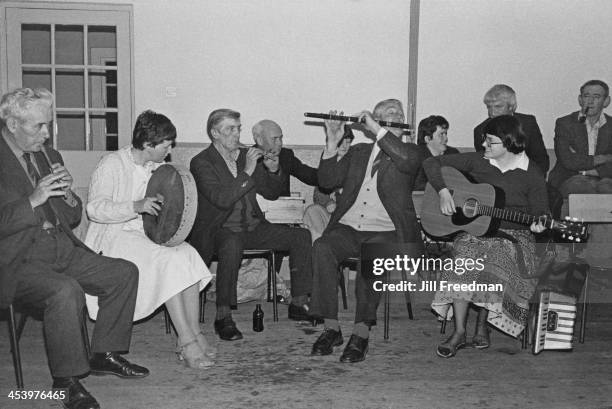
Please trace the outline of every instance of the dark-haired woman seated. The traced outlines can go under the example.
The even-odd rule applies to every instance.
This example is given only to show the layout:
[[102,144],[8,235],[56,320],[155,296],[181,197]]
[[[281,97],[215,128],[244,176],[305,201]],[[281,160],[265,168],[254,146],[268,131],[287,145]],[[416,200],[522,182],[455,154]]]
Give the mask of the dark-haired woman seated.
[[[425,118],[419,122],[417,133],[417,145],[419,146],[423,160],[433,156],[447,155],[459,153],[457,149],[447,145],[448,139],[447,134],[449,127],[449,123],[444,117],[437,115],[432,115]],[[422,191],[426,188],[427,179],[422,166],[415,179],[413,191]]]
[[[437,347],[437,355],[448,359],[455,355],[456,351],[466,345],[466,323],[469,304],[473,304],[478,310],[478,318],[472,346],[482,349],[489,347],[490,341],[487,323],[516,338],[523,331],[528,311],[528,302],[535,290],[535,280],[525,278],[525,274],[535,270],[535,241],[532,232],[539,233],[545,229],[541,222],[528,226],[502,221],[498,232],[492,236],[476,237],[467,233],[459,233],[454,240],[455,259],[480,259],[484,267],[481,271],[475,268],[460,275],[452,271],[443,272],[441,280],[453,283],[501,284],[504,290],[500,292],[474,291],[460,292],[445,290],[437,291],[431,306],[442,318],[447,317],[448,308],[452,303],[455,326],[453,334],[442,344]],[[547,192],[544,178],[538,168],[525,154],[525,137],[520,130],[519,122],[512,116],[505,115],[492,118],[484,128],[484,158],[482,152],[440,156],[427,159],[423,165],[429,181],[440,195],[440,211],[448,217],[457,211],[453,198],[442,177],[441,166],[451,166],[472,177],[475,182],[492,184],[505,192],[505,208],[520,211],[536,216],[548,214]]]
[[[157,215],[162,205],[158,197],[145,197],[146,188],[153,171],[162,164],[175,142],[177,130],[167,116],[146,110],[137,119],[131,144],[105,156],[98,164],[91,178],[87,211],[90,220],[85,243],[96,252],[102,251],[105,256],[126,259],[136,264],[139,270],[139,281],[134,320],[146,318],[161,305],[165,304],[178,335],[178,355],[189,367],[200,369],[213,365],[212,358],[216,351],[207,341],[199,326],[199,293],[211,279],[210,272],[196,250],[187,243],[172,247],[161,246],[150,240],[144,233],[142,213]],[[98,310],[97,297],[87,296],[89,314],[95,317]]]

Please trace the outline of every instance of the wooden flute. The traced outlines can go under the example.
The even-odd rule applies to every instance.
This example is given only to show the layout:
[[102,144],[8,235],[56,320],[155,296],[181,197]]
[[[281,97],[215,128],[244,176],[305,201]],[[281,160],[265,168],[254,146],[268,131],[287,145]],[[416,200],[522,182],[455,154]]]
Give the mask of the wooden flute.
[[[304,115],[306,117],[316,118],[321,119],[336,120],[348,122],[360,122],[364,124],[365,120],[360,121],[358,117],[352,116],[335,115],[331,114],[305,112]],[[394,128],[408,129],[412,128],[410,124],[395,122],[377,120],[375,121],[382,126]]]

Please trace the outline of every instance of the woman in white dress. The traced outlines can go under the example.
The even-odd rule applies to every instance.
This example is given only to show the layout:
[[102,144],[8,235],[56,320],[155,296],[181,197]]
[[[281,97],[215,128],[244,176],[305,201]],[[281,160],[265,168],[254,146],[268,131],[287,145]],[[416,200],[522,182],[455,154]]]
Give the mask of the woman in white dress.
[[[178,335],[178,357],[190,367],[200,369],[213,365],[213,360],[216,350],[206,339],[199,326],[199,293],[211,280],[210,272],[196,250],[186,242],[174,247],[167,247],[156,244],[144,234],[142,213],[156,215],[163,205],[157,197],[145,197],[146,187],[153,171],[162,164],[175,142],[177,130],[166,116],[145,110],[137,119],[133,134],[132,144],[105,156],[98,164],[90,181],[87,213],[90,220],[85,243],[96,252],[101,252],[106,256],[126,259],[136,264],[139,270],[139,281],[134,320],[139,320],[151,315],[160,305],[165,304]],[[87,307],[93,319],[97,314],[97,297],[87,296]]]

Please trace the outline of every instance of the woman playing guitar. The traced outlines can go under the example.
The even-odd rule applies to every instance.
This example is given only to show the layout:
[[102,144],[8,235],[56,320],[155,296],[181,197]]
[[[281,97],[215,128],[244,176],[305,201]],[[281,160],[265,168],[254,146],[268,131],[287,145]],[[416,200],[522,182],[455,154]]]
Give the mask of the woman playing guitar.
[[[484,268],[469,270],[462,274],[451,271],[443,271],[441,280],[458,284],[503,284],[502,292],[476,291],[452,291],[448,286],[436,292],[432,305],[433,309],[444,318],[452,303],[455,323],[455,331],[445,342],[437,347],[437,355],[446,358],[454,356],[457,350],[466,346],[466,323],[469,304],[473,304],[478,310],[476,331],[471,343],[475,348],[484,349],[490,345],[489,330],[486,322],[515,337],[523,331],[528,312],[528,302],[535,289],[536,280],[523,278],[520,271],[535,271],[535,242],[532,232],[542,232],[545,228],[541,222],[534,222],[529,226],[502,220],[496,233],[478,237],[466,232],[459,233],[453,241],[455,265],[459,259],[479,259]],[[512,116],[505,115],[492,118],[484,127],[484,141],[485,153],[479,152],[440,156],[427,159],[423,166],[429,182],[438,193],[440,200],[440,212],[447,216],[462,212],[457,207],[442,175],[441,166],[450,166],[468,175],[477,183],[491,184],[505,196],[505,208],[533,215],[543,215],[548,213],[548,200],[544,177],[535,164],[525,154],[526,137],[520,130],[519,122]]]

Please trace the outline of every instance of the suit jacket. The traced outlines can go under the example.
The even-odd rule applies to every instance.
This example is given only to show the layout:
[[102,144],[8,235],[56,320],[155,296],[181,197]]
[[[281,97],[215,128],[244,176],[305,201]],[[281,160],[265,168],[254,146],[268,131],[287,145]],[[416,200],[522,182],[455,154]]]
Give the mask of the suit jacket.
[[[385,136],[378,141],[381,152],[376,159],[380,159],[380,164],[377,173],[377,191],[383,205],[395,227],[398,237],[398,242],[421,242],[420,230],[417,223],[412,196],[412,188],[417,173],[421,165],[422,158],[417,145],[404,143],[388,131]],[[319,182],[321,186],[327,189],[343,188],[343,192],[337,199],[337,206],[332,215],[326,231],[335,226],[355,202],[364,179],[369,157],[373,148],[373,144],[361,143],[352,146],[344,157],[339,161],[334,157],[321,160],[318,172]]]
[[[550,163],[549,159],[540,129],[537,123],[535,116],[527,114],[518,113],[514,113],[514,117],[518,120],[523,131],[527,138],[527,142],[525,151],[527,155],[539,168],[545,177],[550,167]],[[484,151],[482,134],[483,136],[483,128],[488,119],[487,119],[474,128],[474,146],[477,151]]]
[[[424,190],[427,183],[427,177],[422,166],[421,166],[417,175],[413,189],[414,191],[420,191]],[[427,145],[418,145],[423,161],[428,158],[433,156]],[[459,150],[453,147],[447,146],[447,148],[442,155],[456,154],[461,152]]]
[[294,176],[302,182],[310,186],[318,186],[317,169],[304,164],[296,157],[291,149],[282,148],[279,155],[279,165],[281,170],[280,175],[283,187],[280,196],[290,196],[290,176]]
[[[588,154],[588,139],[586,125],[578,120],[579,113],[578,111],[557,119],[555,125],[555,135],[554,144],[557,161],[549,176],[549,183],[554,187],[558,188],[566,180],[572,176],[577,175],[579,171],[595,169],[594,162],[594,156]],[[595,154],[612,154],[612,117],[606,114],[605,115],[607,123],[599,129]],[[608,163],[595,167],[601,177],[612,177],[612,163]]]
[[246,195],[254,211],[254,216],[267,223],[256,199],[256,192],[269,200],[276,200],[280,195],[283,189],[282,178],[280,174],[276,175],[267,171],[262,163],[258,163],[255,170],[251,176],[244,172],[247,149],[241,149],[237,161],[238,175],[234,177],[217,149],[212,144],[195,156],[190,163],[190,169],[196,182],[198,193],[198,209],[194,225],[189,238],[190,243],[196,248],[205,262],[209,265],[214,252],[214,237],[231,213],[236,202]]
[[[19,267],[27,262],[30,247],[45,219],[42,211],[32,209],[29,198],[34,189],[27,174],[4,139],[0,135],[0,250],[1,258],[0,263],[6,266],[0,270],[0,307],[5,307],[13,301],[16,285],[16,277],[19,273]],[[61,198],[53,197],[48,200],[58,219],[60,228],[69,236],[76,245],[87,248],[84,244],[77,239],[72,232],[71,228],[77,225],[81,219],[82,207],[80,199],[73,194],[78,203],[74,208],[69,205]],[[42,178],[51,172],[42,152],[35,152],[33,156]],[[57,151],[48,148],[47,152],[52,162],[63,163],[62,157]]]

